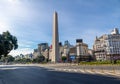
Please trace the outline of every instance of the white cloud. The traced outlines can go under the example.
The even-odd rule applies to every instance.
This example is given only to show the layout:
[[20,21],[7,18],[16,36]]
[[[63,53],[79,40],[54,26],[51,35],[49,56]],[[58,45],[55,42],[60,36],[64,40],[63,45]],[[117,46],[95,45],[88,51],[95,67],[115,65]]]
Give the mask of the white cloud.
[[23,0],[3,0],[5,1],[1,0],[0,3],[0,17],[2,17],[7,18],[7,19],[11,24],[14,23],[15,20],[21,20],[25,19],[23,20],[27,19],[26,20],[30,18],[31,16],[32,18],[31,13],[32,13],[29,8],[29,6],[28,8],[26,2],[25,4]]
[[34,44],[36,43],[31,41],[25,40],[22,40],[18,41],[18,44],[20,48],[31,48],[33,44]]
[[17,42],[19,43],[18,44],[19,46],[17,50],[12,50],[10,53],[10,55],[15,56],[22,54],[25,54],[23,55],[33,53],[33,47],[32,47],[35,43],[31,41],[25,40],[21,40]]
[[10,53],[10,55],[15,56],[22,54],[25,54],[23,55],[33,53],[33,49],[29,48],[21,48],[23,49],[12,50]]
[[21,4],[17,4],[17,3],[13,5],[11,2],[11,1],[16,2],[21,1],[19,0],[0,0],[0,33],[5,32],[3,31],[9,30],[11,32],[15,32],[14,29],[13,24],[14,26],[15,22],[14,19],[15,21],[18,17],[22,16],[21,17],[25,15],[23,14],[27,12],[21,10],[25,9],[24,8]]
[[0,20],[0,33],[4,32],[8,30],[8,31],[12,31],[12,30],[9,24],[5,22]]
[[[21,0],[8,0],[8,2],[12,4],[19,4]],[[7,0],[6,0],[6,1],[7,1]]]

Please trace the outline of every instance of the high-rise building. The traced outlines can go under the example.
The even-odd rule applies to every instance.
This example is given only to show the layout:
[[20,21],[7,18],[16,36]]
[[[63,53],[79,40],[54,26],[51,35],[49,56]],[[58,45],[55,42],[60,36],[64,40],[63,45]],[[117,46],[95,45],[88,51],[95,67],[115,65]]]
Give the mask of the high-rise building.
[[49,48],[48,43],[40,43],[39,45],[38,43],[38,48],[36,49],[34,49],[33,56],[33,58],[37,58],[39,56],[44,56],[47,60],[49,57]]
[[120,36],[119,32],[117,28],[114,28],[114,30],[112,30],[111,34],[107,34],[103,35],[102,36],[98,38],[99,37],[96,37],[93,47],[94,52],[95,54],[96,60],[101,60],[99,61],[108,60],[115,60],[120,59]]
[[49,45],[48,47],[48,43],[42,43],[38,44],[38,49],[40,54],[46,50],[47,48],[48,50]]
[[71,46],[72,47],[74,46],[70,45],[69,41],[68,40],[64,42],[63,51],[62,57],[63,56],[64,56],[68,57]]
[[57,12],[55,12],[53,16],[53,33],[52,46],[52,60],[51,61],[55,63],[60,61],[60,59],[59,54],[60,56],[59,49],[59,38],[58,25],[58,19]]
[[40,54],[38,50],[39,49],[34,49],[33,56],[33,58],[37,58]]

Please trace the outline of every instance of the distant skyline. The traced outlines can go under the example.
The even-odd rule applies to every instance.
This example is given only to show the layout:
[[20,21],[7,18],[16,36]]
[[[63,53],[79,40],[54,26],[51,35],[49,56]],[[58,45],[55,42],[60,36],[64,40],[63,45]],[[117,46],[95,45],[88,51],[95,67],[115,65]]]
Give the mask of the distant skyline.
[[94,42],[96,36],[101,36],[101,35],[110,33],[113,28],[119,28],[120,30],[120,0],[0,0],[0,33],[9,30],[11,34],[16,36],[18,39],[19,48],[16,50],[11,52],[11,54],[15,56],[16,55],[21,54],[19,53],[25,54],[33,52],[33,49],[37,48],[38,43],[47,42],[50,46],[52,43],[52,33],[53,15],[54,11],[57,11],[58,15],[58,22],[59,30],[60,42],[65,43],[63,42],[67,40],[73,45],[75,45],[76,41],[76,39],[83,39],[83,41],[89,45],[89,49],[90,47],[91,49]]

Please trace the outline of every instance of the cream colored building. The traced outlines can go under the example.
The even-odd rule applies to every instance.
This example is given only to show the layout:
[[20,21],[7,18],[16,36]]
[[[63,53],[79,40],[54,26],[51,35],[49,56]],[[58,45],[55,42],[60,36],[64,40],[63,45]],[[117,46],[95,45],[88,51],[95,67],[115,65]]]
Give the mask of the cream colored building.
[[120,36],[119,32],[117,28],[114,28],[111,33],[112,34],[108,34],[102,35],[102,36],[98,38],[96,37],[93,47],[94,52],[96,57],[96,60],[98,60],[102,61],[107,60],[120,59]]
[[[62,60],[62,58],[61,60],[62,56],[66,56],[68,61],[69,57],[68,59],[70,51],[70,48],[74,47],[71,45],[70,44],[68,41],[65,41],[63,46],[61,42],[59,44],[59,62],[63,61]],[[50,47],[49,52],[49,59],[52,59],[53,54],[52,53],[52,47]]]
[[96,60],[103,61],[107,59],[106,57],[106,53],[107,39],[107,35],[102,35],[102,36],[98,38],[96,37],[93,47],[93,48],[95,55]]
[[42,55],[47,59],[49,58],[49,48],[48,43],[40,43],[39,45],[38,43],[38,48],[36,49],[34,49],[33,56],[33,58],[35,58]]
[[34,49],[33,55],[33,59],[37,58],[38,57],[40,53],[39,53],[38,49]]
[[88,45],[85,43],[83,43],[82,39],[77,39],[76,42],[76,47],[77,55],[77,59],[79,59],[79,61],[84,61],[88,60],[89,56],[88,51]]

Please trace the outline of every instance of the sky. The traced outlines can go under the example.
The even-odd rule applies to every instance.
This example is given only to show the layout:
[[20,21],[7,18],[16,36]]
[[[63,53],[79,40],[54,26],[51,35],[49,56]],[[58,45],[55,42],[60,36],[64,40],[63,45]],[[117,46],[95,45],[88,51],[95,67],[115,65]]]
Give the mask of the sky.
[[18,41],[19,48],[16,50],[11,51],[11,55],[15,56],[21,54],[25,54],[32,53],[34,49],[38,47],[36,46],[40,43],[47,42],[50,46],[52,42],[52,35],[53,13],[56,11],[58,14],[58,19],[59,35],[59,39],[64,45],[64,41],[69,40],[70,44],[75,45],[76,43],[76,39],[83,39],[84,43],[87,43],[90,49],[91,47],[91,50],[94,43],[95,37],[98,36],[98,37],[104,34],[108,34],[114,29],[112,28],[116,28],[120,29],[120,0],[0,0],[0,33],[1,33],[8,30],[11,34],[17,37]]

